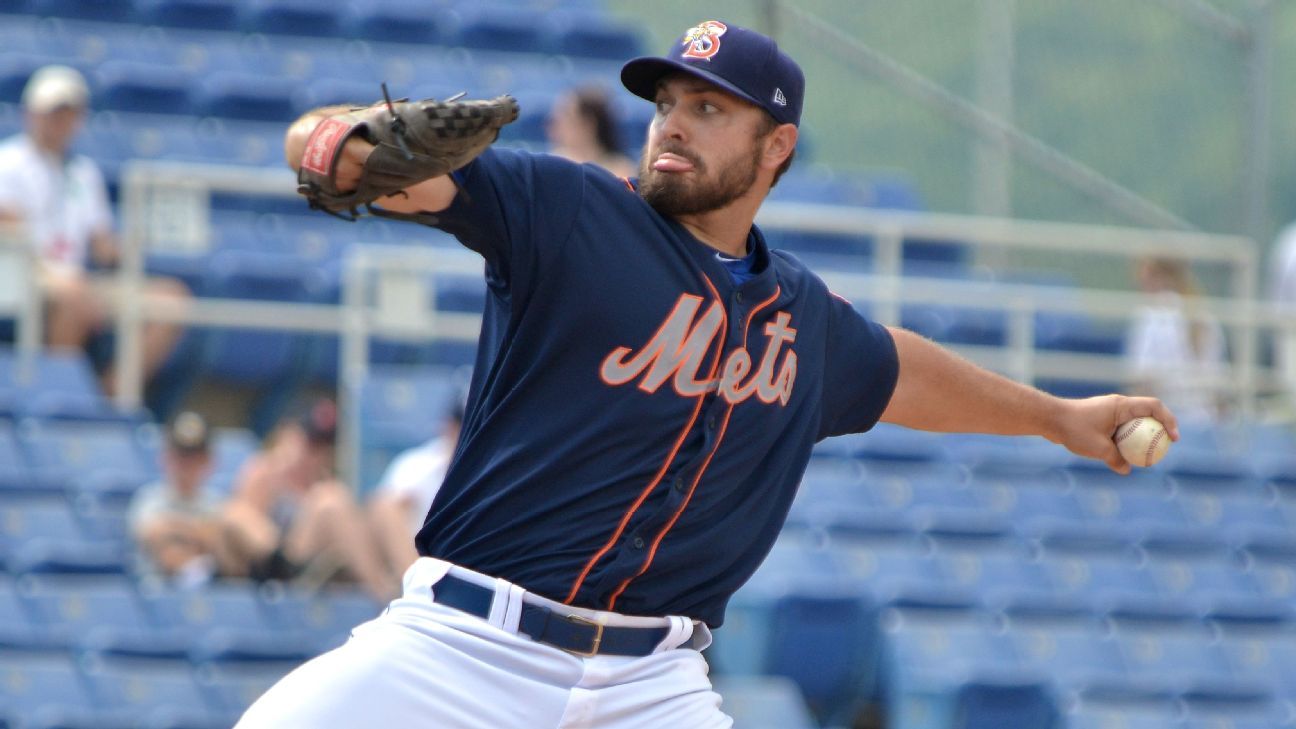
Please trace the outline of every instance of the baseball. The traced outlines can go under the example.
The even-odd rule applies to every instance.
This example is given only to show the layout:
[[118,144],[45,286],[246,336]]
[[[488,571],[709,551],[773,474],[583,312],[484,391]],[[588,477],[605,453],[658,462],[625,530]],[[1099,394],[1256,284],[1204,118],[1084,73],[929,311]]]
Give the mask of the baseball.
[[1122,456],[1133,466],[1148,467],[1160,461],[1166,453],[1170,444],[1170,437],[1161,422],[1149,416],[1142,416],[1128,421],[1118,427],[1114,436],[1114,440]]

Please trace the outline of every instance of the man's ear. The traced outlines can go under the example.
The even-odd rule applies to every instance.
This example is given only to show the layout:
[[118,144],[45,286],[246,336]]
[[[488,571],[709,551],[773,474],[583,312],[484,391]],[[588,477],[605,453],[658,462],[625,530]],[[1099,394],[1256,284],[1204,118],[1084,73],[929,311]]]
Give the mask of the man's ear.
[[798,137],[798,128],[792,124],[781,124],[768,134],[764,140],[765,146],[761,166],[773,170],[778,168],[793,153]]

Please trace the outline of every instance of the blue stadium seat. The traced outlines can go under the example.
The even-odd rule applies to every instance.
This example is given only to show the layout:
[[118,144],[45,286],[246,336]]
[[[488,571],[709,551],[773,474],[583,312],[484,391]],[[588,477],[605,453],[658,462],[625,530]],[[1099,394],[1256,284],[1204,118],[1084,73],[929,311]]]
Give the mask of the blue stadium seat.
[[307,630],[295,628],[233,628],[217,626],[204,630],[191,647],[188,656],[195,663],[235,661],[240,662],[265,661],[278,663],[285,662],[301,662],[313,657],[326,647],[334,647],[338,642],[327,642],[318,634]]
[[98,0],[28,0],[29,12],[40,15],[53,16],[77,19],[120,22],[133,20],[134,11],[133,4],[128,2],[102,2]]
[[1185,729],[1208,729],[1212,727],[1226,726],[1230,729],[1263,729],[1278,726],[1290,725],[1290,710],[1274,692],[1267,681],[1249,681],[1236,679],[1193,686],[1180,693],[1180,700],[1185,709],[1186,719]]
[[1267,596],[1284,599],[1296,598],[1296,547],[1296,539],[1289,530],[1256,529],[1238,530],[1235,536],[1241,552],[1247,560],[1247,572],[1261,587],[1262,592]]
[[1100,323],[1081,315],[1052,312],[1038,312],[1035,317],[1035,345],[1037,349],[1047,351],[1060,351],[1112,355],[1123,354],[1125,346],[1125,327],[1116,324]]
[[973,482],[969,487],[979,505],[989,513],[1010,519],[1015,523],[1023,526],[1035,520],[1080,521],[1084,519],[1075,490],[1068,486],[1040,484],[1038,478],[1028,482],[1015,482],[1010,479],[984,480],[975,476]]
[[928,551],[924,543],[917,538],[903,536],[867,538],[843,538],[838,534],[830,543],[836,560],[845,574],[861,583],[861,589],[881,603],[908,595],[925,595],[934,590],[942,593],[958,590],[958,586],[945,584],[938,564]]
[[1063,594],[1096,598],[1109,595],[1153,598],[1159,595],[1156,584],[1132,545],[1132,536],[1126,531],[1104,527],[1097,528],[1070,524],[1044,526],[1037,539],[1042,546],[1041,564],[1050,576],[1055,590]]
[[790,679],[773,676],[720,676],[713,679],[714,690],[722,696],[721,710],[734,719],[734,726],[750,729],[816,729],[819,725],[814,719],[797,684]]
[[378,616],[384,608],[364,593],[356,590],[345,590],[337,589],[308,595],[297,591],[288,591],[271,599],[268,604],[278,623],[314,632],[332,647],[343,642],[353,628]]
[[1188,446],[1181,442],[1167,454],[1164,467],[1175,484],[1181,488],[1214,492],[1247,489],[1258,484],[1258,476],[1243,457],[1222,453],[1217,448]]
[[74,535],[30,539],[15,549],[8,559],[8,569],[15,574],[29,574],[122,575],[126,573],[129,558],[126,547],[121,541],[84,539]]
[[23,577],[16,584],[20,597],[38,622],[64,632],[74,641],[90,640],[93,634],[114,631],[125,633],[142,633],[158,627],[139,598],[129,578],[118,576],[37,575]]
[[895,610],[884,614],[883,622],[887,651],[884,693],[889,721],[904,727],[953,727],[957,712],[957,692],[959,687],[979,677],[1014,675],[1018,668],[1011,640],[993,630],[987,616],[974,611],[916,610]]
[[1072,691],[1097,683],[1121,682],[1126,676],[1125,664],[1118,644],[1102,624],[1085,610],[1039,611],[1029,608],[1009,611],[1006,627],[1020,666],[1037,676],[1048,676],[1061,690]]
[[63,420],[26,420],[18,431],[19,440],[35,475],[65,479],[89,472],[143,483],[157,476],[159,470],[152,430],[134,423]]
[[355,3],[355,16],[349,21],[356,37],[372,41],[395,43],[430,44],[442,42],[446,24],[439,13],[430,11],[426,5],[400,0],[388,1]]
[[1145,534],[1140,545],[1148,557],[1148,568],[1163,595],[1209,602],[1223,599],[1259,597],[1262,593],[1260,585],[1253,577],[1245,572],[1240,561],[1236,559],[1231,548],[1215,530],[1189,529],[1152,530]]
[[238,583],[220,583],[209,585],[198,591],[183,591],[152,585],[141,595],[143,603],[161,626],[169,628],[183,628],[191,630],[204,630],[217,627],[255,631],[286,627],[279,625],[251,586]]
[[140,22],[146,24],[177,28],[228,31],[236,30],[239,26],[239,10],[242,0],[136,0],[137,10]]
[[1187,526],[1190,522],[1184,512],[1181,501],[1171,491],[1160,488],[1149,489],[1134,487],[1121,488],[1094,485],[1085,487],[1077,487],[1075,494],[1081,513],[1089,521],[1095,524],[1117,525],[1162,526],[1170,527]]
[[96,69],[98,94],[95,101],[99,108],[125,112],[176,114],[185,115],[191,113],[190,91],[196,84],[195,75],[181,68],[130,61],[115,60],[105,62]]
[[1152,607],[1134,606],[1117,609],[1109,614],[1117,643],[1130,673],[1172,687],[1199,682],[1222,682],[1230,677],[1225,655],[1207,626],[1178,599]]
[[32,613],[31,609],[18,595],[14,580],[7,575],[0,575],[0,657],[10,650],[48,650],[60,648],[71,642],[65,631],[49,625]]
[[9,420],[0,418],[0,493],[6,494],[19,493],[28,489],[34,479],[26,463],[25,456],[19,445],[13,426]]
[[729,675],[751,675],[764,673],[767,662],[772,608],[776,600],[802,585],[840,584],[846,574],[836,550],[826,549],[812,540],[802,539],[798,534],[785,532],[775,544],[752,578],[734,594],[726,611],[726,621],[722,630],[716,632],[715,641],[707,652],[708,660],[715,666],[718,673]]
[[7,498],[0,502],[0,552],[8,559],[16,549],[34,539],[73,536],[79,533],[80,527],[68,503],[57,493],[27,498]]
[[1046,679],[1033,680],[1025,677],[997,680],[991,676],[967,681],[958,688],[955,699],[954,729],[997,729],[1010,726],[1019,729],[1060,729],[1065,725],[1060,715],[1058,700]]
[[[296,256],[230,251],[222,251],[213,256],[205,290],[215,296],[248,300],[302,302],[309,301],[314,287],[318,285],[318,274],[304,269]],[[304,336],[280,331],[213,329],[210,334],[204,365],[205,372],[221,381],[262,386],[281,381],[293,375],[295,361],[305,340]]]
[[80,418],[107,417],[115,413],[102,392],[90,361],[83,353],[39,352],[32,359],[20,355],[10,348],[0,346],[0,409],[0,414],[34,414]]
[[875,693],[881,659],[881,649],[874,608],[849,581],[833,587],[799,587],[775,600],[771,612],[765,673],[789,677],[798,685],[813,713],[824,722],[849,721],[859,707]]
[[195,110],[201,115],[234,119],[268,122],[290,122],[297,115],[293,102],[293,95],[298,86],[298,82],[285,78],[250,72],[222,71],[209,74],[204,78],[196,95]]
[[0,705],[20,718],[17,726],[76,726],[93,714],[97,702],[70,654],[51,652],[32,652],[0,650]]
[[271,34],[323,38],[344,36],[348,30],[341,23],[336,6],[307,0],[249,0],[245,5],[242,20],[243,30]]
[[1167,690],[1127,683],[1088,688],[1081,693],[1079,699],[1068,714],[1067,723],[1071,729],[1109,729],[1115,725],[1126,729],[1183,729],[1182,709],[1173,693]]
[[196,682],[189,663],[178,660],[135,658],[120,658],[91,654],[85,661],[85,677],[97,704],[137,721],[137,726],[151,726],[165,719],[168,726],[203,727],[221,726],[230,717],[219,715],[219,707],[213,706]]
[[583,13],[567,15],[558,19],[551,31],[550,50],[560,55],[578,58],[606,59],[623,62],[642,54],[643,42],[640,33],[634,28]]
[[372,101],[375,94],[374,84],[362,81],[330,78],[317,79],[299,88],[292,96],[294,113],[301,114],[318,107],[337,104],[360,104]]
[[973,591],[976,595],[1001,597],[1010,593],[1048,591],[1052,585],[1048,573],[1037,563],[1032,561],[1025,547],[1014,544],[984,548],[964,548],[938,547],[935,556],[937,567],[951,585]]
[[479,5],[470,9],[466,8],[453,35],[453,45],[479,50],[534,53],[542,53],[546,51],[544,28],[546,24],[542,13],[523,6],[507,7]]
[[268,689],[297,666],[298,662],[265,662],[257,661],[244,663],[227,662],[202,664],[196,670],[197,681],[207,698],[224,712],[237,716],[245,710]]

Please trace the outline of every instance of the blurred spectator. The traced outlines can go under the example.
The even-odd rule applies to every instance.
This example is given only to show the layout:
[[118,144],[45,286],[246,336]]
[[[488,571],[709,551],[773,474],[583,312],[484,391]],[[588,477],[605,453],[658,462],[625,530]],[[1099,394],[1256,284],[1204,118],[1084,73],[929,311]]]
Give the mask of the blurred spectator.
[[547,121],[546,130],[552,153],[579,163],[595,163],[622,177],[635,176],[637,169],[635,162],[623,153],[615,114],[609,97],[602,89],[595,87],[581,87],[562,94],[555,102]]
[[462,402],[457,399],[447,414],[440,433],[426,443],[400,453],[386,469],[370,500],[370,516],[384,556],[394,573],[401,574],[417,557],[413,539],[422,526],[432,502],[443,481],[457,445],[464,414]]
[[216,575],[239,576],[243,573],[242,565],[232,552],[222,518],[223,500],[206,488],[212,465],[208,424],[198,413],[186,411],[176,416],[166,428],[166,446],[162,456],[164,479],[140,488],[132,499],[128,516],[131,533],[139,546],[145,569],[173,579],[183,587],[204,584]]
[[1187,263],[1181,260],[1148,258],[1137,262],[1136,276],[1140,289],[1151,297],[1151,301],[1137,311],[1130,328],[1127,350],[1136,380],[1135,393],[1158,396],[1172,408],[1180,421],[1214,422],[1224,414],[1224,402],[1216,382],[1226,374],[1228,362],[1224,333],[1218,321],[1201,309],[1198,289]]
[[[1296,317],[1296,222],[1281,232],[1274,246],[1272,265],[1272,296],[1275,303],[1293,312],[1292,316]],[[1276,362],[1289,402],[1296,408],[1296,319],[1293,319],[1285,331],[1279,331],[1275,338],[1276,348]]]
[[[49,309],[45,328],[47,345],[57,348],[87,348],[101,373],[106,392],[112,392],[111,360],[104,336],[109,323],[110,306],[106,296],[87,279],[86,270],[91,264],[110,268],[117,263],[118,252],[106,186],[100,170],[90,158],[71,152],[71,146],[86,117],[90,91],[78,71],[64,66],[46,66],[34,72],[20,98],[25,114],[25,132],[0,142],[0,220],[15,225],[32,244],[41,263],[40,284]],[[146,375],[156,372],[176,344],[181,328],[171,324],[150,324],[145,327],[142,347]],[[166,302],[176,305],[189,297],[188,289],[177,280],[154,279],[147,282],[144,294],[158,304]]]
[[337,421],[336,405],[326,398],[308,403],[283,419],[269,435],[265,447],[246,462],[236,480],[234,494],[225,512],[233,527],[237,547],[248,562],[253,579],[278,579],[322,582],[335,575],[356,581],[377,600],[386,601],[398,594],[399,578],[385,567],[368,523],[349,490],[334,475],[334,445]]

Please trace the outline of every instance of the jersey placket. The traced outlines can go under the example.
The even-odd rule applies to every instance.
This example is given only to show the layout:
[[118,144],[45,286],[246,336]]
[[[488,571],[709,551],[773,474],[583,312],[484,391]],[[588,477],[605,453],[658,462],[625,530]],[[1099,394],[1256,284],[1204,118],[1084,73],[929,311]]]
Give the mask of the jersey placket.
[[[596,594],[603,595],[612,590],[609,609],[615,609],[615,600],[623,589],[651,565],[653,544],[666,536],[663,532],[673,519],[682,518],[681,511],[690,492],[701,486],[700,482],[718,446],[732,405],[719,395],[719,378],[725,361],[737,350],[745,347],[750,334],[743,325],[750,309],[750,296],[741,287],[729,294],[727,309],[730,322],[720,356],[721,366],[711,387],[705,395],[701,413],[687,439],[698,444],[689,453],[677,453],[674,465],[667,471],[653,499],[659,505],[645,518],[631,522],[631,527],[623,537],[607,574],[597,585]],[[699,427],[702,431],[700,441],[696,437]]]

